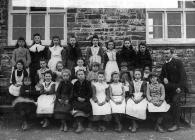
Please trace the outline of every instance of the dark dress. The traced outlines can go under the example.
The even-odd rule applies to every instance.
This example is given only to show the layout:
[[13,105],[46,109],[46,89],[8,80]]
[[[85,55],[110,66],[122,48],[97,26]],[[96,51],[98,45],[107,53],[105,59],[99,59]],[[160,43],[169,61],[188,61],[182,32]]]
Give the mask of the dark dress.
[[134,51],[132,47],[129,48],[129,49],[123,46],[122,50],[118,52],[116,57],[117,59],[118,66],[120,67],[121,63],[123,62],[127,62],[128,66],[129,71],[130,70],[133,70],[135,67],[136,58],[136,54],[135,49]]
[[[86,116],[90,114],[91,114],[92,109],[90,101],[90,99],[92,96],[92,92],[91,83],[89,81],[85,80],[81,83],[80,81],[76,81],[73,87],[72,103],[74,111],[75,111],[75,113],[73,112],[74,117],[81,116],[85,117]],[[78,99],[78,97],[84,98],[86,100],[82,102],[81,103]]]
[[30,85],[22,85],[20,91],[20,96],[15,99],[13,103],[14,108],[17,112],[21,113],[22,116],[26,118],[30,117],[31,116],[35,116],[36,114],[36,110],[37,106],[36,106],[35,102],[38,96],[39,95],[35,95]]
[[39,51],[36,51],[34,52],[30,50],[31,59],[30,70],[30,75],[32,83],[33,88],[36,84],[35,77],[36,73],[37,75],[37,70],[40,69],[40,61],[42,58],[47,60],[48,58],[47,59],[48,48],[45,47],[45,49],[41,51],[37,52]]
[[66,55],[64,64],[66,68],[70,69],[71,71],[76,65],[76,61],[77,63],[78,58],[82,57],[82,53],[80,47],[76,44],[74,48],[71,44],[68,44],[68,45],[65,50],[66,50]]
[[150,70],[152,69],[152,59],[149,51],[147,50],[146,49],[145,53],[144,53],[140,51],[138,51],[137,55],[136,59],[137,57],[136,67],[143,69],[147,66],[151,69]]
[[[57,119],[64,119],[69,120],[71,116],[70,113],[70,112],[72,109],[72,107],[69,101],[72,94],[73,86],[71,82],[69,81],[61,81],[58,87],[56,97],[54,108],[54,117]],[[64,104],[64,103],[67,99],[68,100],[68,104]]]

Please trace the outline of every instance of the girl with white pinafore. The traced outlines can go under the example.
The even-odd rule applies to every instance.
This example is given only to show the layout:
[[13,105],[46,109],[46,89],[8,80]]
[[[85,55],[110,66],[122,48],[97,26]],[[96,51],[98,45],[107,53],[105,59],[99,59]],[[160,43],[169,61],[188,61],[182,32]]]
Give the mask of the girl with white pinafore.
[[133,117],[132,122],[133,126],[128,128],[132,131],[130,132],[136,132],[138,126],[137,125],[136,120],[138,119],[145,120],[146,118],[147,101],[145,97],[146,97],[147,84],[146,82],[141,80],[141,71],[137,69],[135,69],[134,72],[134,79],[131,83],[130,81],[130,89],[129,96],[127,100],[126,110],[126,114],[132,117]]
[[119,81],[120,77],[118,72],[113,72],[111,75],[111,82],[113,83],[111,83],[109,88],[110,92],[110,98],[111,98],[110,102],[112,113],[113,119],[114,117],[114,121],[116,124],[115,131],[121,132],[122,128],[122,123],[121,125],[122,118],[122,114],[125,114],[125,109],[126,105],[125,98],[125,90],[123,84],[120,82]]
[[60,40],[58,36],[54,36],[56,37],[53,37],[51,45],[51,47],[49,47],[48,58],[50,58],[48,64],[49,69],[53,72],[56,71],[56,65],[59,61],[63,61],[64,63],[63,58],[65,58],[64,53],[65,53],[65,49],[64,51],[63,47],[61,47],[60,42]]

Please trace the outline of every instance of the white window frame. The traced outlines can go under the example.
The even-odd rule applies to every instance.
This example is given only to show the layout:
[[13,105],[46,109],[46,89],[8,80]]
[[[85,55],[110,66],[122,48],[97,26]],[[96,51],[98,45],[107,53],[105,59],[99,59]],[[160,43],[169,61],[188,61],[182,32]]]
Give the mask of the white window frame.
[[26,6],[26,10],[13,10],[12,3],[13,2],[9,1],[8,6],[9,7],[8,10],[8,46],[13,46],[16,44],[17,40],[13,40],[12,38],[13,32],[13,15],[16,14],[26,14],[26,43],[29,45],[31,45],[33,41],[32,39],[31,41],[31,15],[34,14],[41,14],[41,13],[45,14],[45,39],[43,40],[41,40],[43,45],[50,45],[51,42],[50,37],[50,14],[64,14],[64,38],[60,40],[62,45],[66,45],[67,43],[67,8],[61,9],[50,9],[49,3],[50,5],[50,0],[47,0],[47,4],[46,11],[30,11],[30,7],[28,6],[30,1],[31,0],[27,0]]
[[[154,8],[146,9],[146,40],[147,44],[195,44],[195,38],[186,38],[186,13],[190,11],[191,11],[195,12],[195,8],[185,8],[185,1],[182,1],[182,7],[180,8]],[[149,38],[149,12],[162,12],[163,30],[163,37],[161,38],[156,39],[152,38]],[[181,38],[168,38],[167,19],[167,13],[170,12],[176,12],[181,13]]]

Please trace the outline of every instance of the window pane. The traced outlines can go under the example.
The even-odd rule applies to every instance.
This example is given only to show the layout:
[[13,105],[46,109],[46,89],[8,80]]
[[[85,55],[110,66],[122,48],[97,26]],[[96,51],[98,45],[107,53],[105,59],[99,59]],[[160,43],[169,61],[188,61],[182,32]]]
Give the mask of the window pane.
[[195,1],[186,1],[185,4],[186,4],[186,8],[195,8]]
[[12,35],[13,40],[16,40],[20,37],[24,37],[26,40],[26,28],[13,28],[13,37]]
[[149,19],[153,19],[153,25],[162,25],[162,13],[149,13]]
[[158,27],[153,27],[153,38],[157,38],[155,39],[159,38],[162,38],[163,34],[162,29],[162,27],[156,26]]
[[186,15],[186,25],[195,25],[195,12],[187,12]]
[[64,27],[64,15],[60,14],[51,14],[50,17],[50,27]]
[[26,10],[26,7],[13,7],[13,10]]
[[186,29],[186,34],[187,38],[195,38],[195,26],[187,26]]
[[181,13],[167,13],[167,19],[168,25],[181,25]]
[[51,40],[53,36],[59,36],[61,40],[62,39],[63,41],[64,37],[64,28],[50,28],[50,38]]
[[45,27],[45,15],[41,14],[35,14],[31,15],[31,27]]
[[168,26],[168,38],[181,38],[181,26]]
[[31,28],[31,38],[33,41],[33,36],[35,33],[39,33],[41,35],[41,39],[44,40],[45,40],[45,28]]
[[26,27],[26,15],[24,14],[20,14],[16,15],[13,15],[13,27]]

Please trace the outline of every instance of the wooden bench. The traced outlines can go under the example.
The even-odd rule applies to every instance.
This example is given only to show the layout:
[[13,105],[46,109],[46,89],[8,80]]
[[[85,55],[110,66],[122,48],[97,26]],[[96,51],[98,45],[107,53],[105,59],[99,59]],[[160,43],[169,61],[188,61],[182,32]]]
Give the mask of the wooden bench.
[[[195,125],[193,124],[192,120],[192,116],[195,111],[195,94],[187,94],[186,99],[186,103],[185,104],[181,106],[183,117],[183,118],[185,122],[186,123],[191,127]],[[186,119],[188,113],[189,115],[189,119],[187,122]]]

